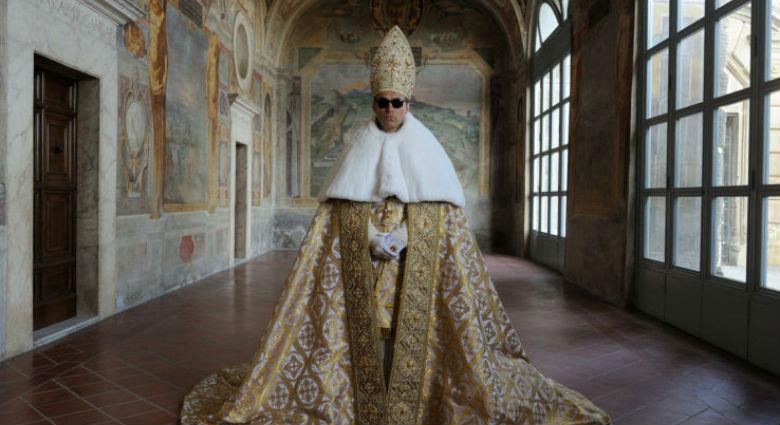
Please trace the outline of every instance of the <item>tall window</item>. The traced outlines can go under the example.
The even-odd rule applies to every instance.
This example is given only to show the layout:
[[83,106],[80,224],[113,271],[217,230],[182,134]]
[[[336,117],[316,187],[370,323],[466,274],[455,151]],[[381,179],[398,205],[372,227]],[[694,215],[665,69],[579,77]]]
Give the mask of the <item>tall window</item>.
[[764,336],[780,334],[780,289],[780,0],[645,0],[640,3],[640,74],[638,116],[640,145],[638,167],[639,216],[635,302],[639,308],[770,370],[780,373],[780,345]]
[[531,127],[531,225],[532,231],[558,237],[564,237],[566,233],[565,223],[566,218],[569,122],[570,80],[570,52],[568,40],[568,20],[563,19],[567,11],[568,2],[563,2],[563,11],[558,10],[552,3],[540,2],[537,14],[537,23],[535,27],[535,52],[533,62],[533,105]]
[[561,9],[553,1],[539,1],[536,13],[536,23],[534,27],[534,52],[532,58],[532,110],[530,120],[530,195],[531,227],[530,254],[532,258],[558,268],[563,265],[564,241],[566,233],[567,178],[568,162],[571,57],[570,52],[571,26],[568,17],[568,1],[560,2]]

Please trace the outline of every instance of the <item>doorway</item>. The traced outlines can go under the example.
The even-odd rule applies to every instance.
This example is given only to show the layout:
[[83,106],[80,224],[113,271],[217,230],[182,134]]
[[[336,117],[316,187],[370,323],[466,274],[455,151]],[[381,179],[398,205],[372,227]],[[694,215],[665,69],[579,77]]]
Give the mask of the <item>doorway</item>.
[[77,197],[76,174],[78,134],[77,116],[78,81],[36,61],[34,72],[34,129],[33,133],[34,167],[33,278],[33,329],[37,330],[68,319],[77,315],[76,254],[76,207]]
[[235,218],[234,258],[239,259],[246,258],[247,218],[247,176],[248,171],[247,150],[247,145],[240,143],[236,143],[235,185],[235,206],[234,210]]

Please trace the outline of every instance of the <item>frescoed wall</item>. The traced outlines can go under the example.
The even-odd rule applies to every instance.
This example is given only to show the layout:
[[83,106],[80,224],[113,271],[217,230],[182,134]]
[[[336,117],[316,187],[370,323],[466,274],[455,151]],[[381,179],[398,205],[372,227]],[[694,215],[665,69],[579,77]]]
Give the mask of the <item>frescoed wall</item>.
[[[120,84],[119,88],[117,180],[117,306],[120,310],[137,304],[228,266],[231,235],[229,224],[230,190],[233,180],[231,165],[232,148],[230,111],[232,99],[237,96],[255,104],[257,111],[261,110],[263,76],[256,72],[252,86],[260,86],[260,93],[256,97],[253,89],[243,92],[237,83],[233,52],[233,27],[238,13],[254,16],[254,2],[181,0],[177,1],[143,0],[151,12],[158,10],[162,15],[137,21],[122,27],[118,39]],[[252,224],[262,230],[252,248],[254,256],[270,248],[270,230],[266,230],[272,218],[267,214]],[[258,140],[262,131],[259,114],[254,130]],[[157,134],[162,134],[162,144],[154,142]],[[155,133],[155,122],[162,125],[159,133]],[[253,175],[253,188],[260,180]]]

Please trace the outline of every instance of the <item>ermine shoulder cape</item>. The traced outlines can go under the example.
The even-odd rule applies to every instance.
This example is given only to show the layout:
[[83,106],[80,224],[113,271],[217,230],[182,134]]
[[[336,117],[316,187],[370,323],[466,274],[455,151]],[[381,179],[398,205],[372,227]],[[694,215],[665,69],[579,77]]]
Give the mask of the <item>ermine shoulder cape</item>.
[[396,133],[387,133],[381,130],[373,119],[366,123],[363,128],[355,132],[355,136],[350,140],[332,170],[318,198],[320,202],[333,198],[364,202],[378,202],[393,195],[406,204],[427,201],[443,201],[451,203],[462,208],[465,204],[464,194],[452,163],[443,148],[432,133],[410,113],[407,113],[404,123]]

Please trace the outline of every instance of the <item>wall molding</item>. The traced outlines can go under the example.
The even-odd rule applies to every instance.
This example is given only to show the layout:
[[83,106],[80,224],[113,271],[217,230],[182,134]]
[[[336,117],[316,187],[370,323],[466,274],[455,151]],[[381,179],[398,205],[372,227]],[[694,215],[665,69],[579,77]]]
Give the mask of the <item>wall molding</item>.
[[80,2],[95,11],[105,16],[118,25],[123,25],[131,21],[136,21],[146,17],[146,12],[139,6],[130,0],[80,0]]

